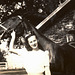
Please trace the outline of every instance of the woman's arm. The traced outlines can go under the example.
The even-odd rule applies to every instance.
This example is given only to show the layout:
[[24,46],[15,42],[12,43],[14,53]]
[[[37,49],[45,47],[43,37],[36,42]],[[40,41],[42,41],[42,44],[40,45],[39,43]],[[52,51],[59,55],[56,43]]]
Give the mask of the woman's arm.
[[15,49],[14,47],[14,43],[16,35],[15,36],[15,32],[14,30],[11,34],[11,39],[9,47],[9,51],[16,54],[21,55],[22,55],[22,52],[27,52],[27,49],[25,48],[19,49]]
[[45,75],[51,75],[51,74],[49,66],[45,66]]
[[49,52],[47,51],[45,51],[45,55],[46,53],[45,58],[45,75],[51,75],[50,67],[49,60]]
[[14,43],[16,35],[15,36],[15,32],[14,30],[11,34],[11,39],[9,47],[9,51],[12,53],[18,54],[17,49],[14,49]]
[[13,50],[14,48],[14,43],[16,35],[15,37],[15,32],[14,30],[11,34],[11,39],[9,47],[9,50]]

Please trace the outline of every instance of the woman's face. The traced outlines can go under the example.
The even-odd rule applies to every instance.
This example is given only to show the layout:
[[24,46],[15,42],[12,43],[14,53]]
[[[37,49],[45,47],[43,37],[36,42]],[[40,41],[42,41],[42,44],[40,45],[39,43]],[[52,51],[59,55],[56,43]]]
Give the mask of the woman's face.
[[38,43],[37,39],[35,35],[32,36],[28,38],[28,42],[31,48],[34,49],[34,50],[38,48]]

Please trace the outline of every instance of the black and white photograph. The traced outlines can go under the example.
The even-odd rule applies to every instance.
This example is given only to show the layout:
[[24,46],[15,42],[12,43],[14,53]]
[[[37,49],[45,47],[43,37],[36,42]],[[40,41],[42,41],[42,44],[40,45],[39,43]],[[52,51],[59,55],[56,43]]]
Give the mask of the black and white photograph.
[[0,75],[75,75],[75,1],[73,0],[1,0],[0,3]]

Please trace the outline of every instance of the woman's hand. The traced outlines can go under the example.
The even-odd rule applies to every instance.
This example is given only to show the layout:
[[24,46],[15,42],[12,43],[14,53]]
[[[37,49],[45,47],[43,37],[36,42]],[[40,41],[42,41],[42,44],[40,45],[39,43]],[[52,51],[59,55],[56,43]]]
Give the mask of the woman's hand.
[[15,38],[15,34],[16,34],[14,30],[13,30],[11,34],[11,37]]

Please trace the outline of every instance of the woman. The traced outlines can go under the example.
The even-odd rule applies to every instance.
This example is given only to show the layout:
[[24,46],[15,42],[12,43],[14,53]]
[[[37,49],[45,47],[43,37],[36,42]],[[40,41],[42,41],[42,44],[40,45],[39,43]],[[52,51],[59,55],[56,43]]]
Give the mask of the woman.
[[[26,54],[26,57],[24,57],[22,62],[24,62],[24,67],[26,70],[27,71],[28,75],[44,75],[45,74],[45,75],[51,75],[51,73],[49,68],[49,54],[48,54],[48,51],[44,51],[39,48],[38,41],[35,35],[32,34],[29,34],[25,36],[25,39],[26,39],[25,42],[27,44],[27,46],[32,48],[29,48],[31,51],[27,51],[25,53]],[[13,45],[14,45],[14,40],[15,40],[15,32],[14,31],[11,33],[12,38],[10,43],[10,46],[9,46],[10,48],[9,48],[12,52],[18,52],[13,48]],[[23,56],[21,55],[21,56]],[[27,42],[27,43],[26,42]],[[24,53],[24,52],[23,53]],[[24,61],[25,61],[25,62]]]
[[47,75],[51,75],[51,73],[49,67],[49,55],[48,51],[44,51],[40,49],[38,45],[38,41],[35,35],[33,34],[28,34],[30,35],[26,36],[26,40],[30,47],[31,47],[31,51],[28,51],[27,61],[26,62],[27,64],[25,66],[26,72],[27,70],[28,75],[45,75],[43,74]]

